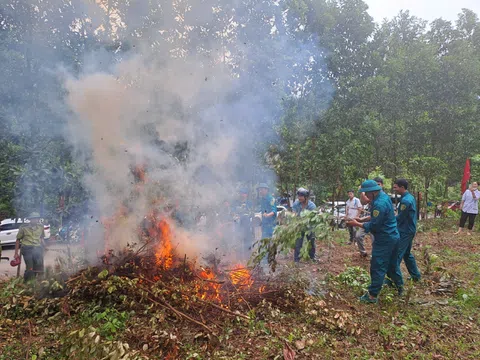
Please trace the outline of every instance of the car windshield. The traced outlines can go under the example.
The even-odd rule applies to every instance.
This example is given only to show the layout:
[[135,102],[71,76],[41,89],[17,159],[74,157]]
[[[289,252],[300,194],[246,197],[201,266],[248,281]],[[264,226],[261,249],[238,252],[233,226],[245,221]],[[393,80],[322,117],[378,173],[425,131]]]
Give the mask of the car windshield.
[[21,223],[12,223],[8,224],[4,224],[0,226],[0,231],[6,231],[18,229],[21,225]]

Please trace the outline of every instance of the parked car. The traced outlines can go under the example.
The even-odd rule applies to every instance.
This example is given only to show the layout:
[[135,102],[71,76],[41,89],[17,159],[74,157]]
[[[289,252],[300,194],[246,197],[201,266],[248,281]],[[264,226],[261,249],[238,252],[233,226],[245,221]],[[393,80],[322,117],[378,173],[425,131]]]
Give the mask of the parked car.
[[[28,219],[6,219],[0,222],[0,245],[8,245],[15,244],[17,234],[21,225],[25,223],[29,223]],[[45,239],[46,241],[51,237],[50,230],[50,225],[44,225]]]
[[331,225],[339,228],[342,229],[346,228],[345,217],[346,219],[346,211],[345,202],[335,202],[334,207],[333,214],[332,211],[332,203],[328,202],[320,209],[320,213],[326,213],[331,214],[333,218],[332,217]]

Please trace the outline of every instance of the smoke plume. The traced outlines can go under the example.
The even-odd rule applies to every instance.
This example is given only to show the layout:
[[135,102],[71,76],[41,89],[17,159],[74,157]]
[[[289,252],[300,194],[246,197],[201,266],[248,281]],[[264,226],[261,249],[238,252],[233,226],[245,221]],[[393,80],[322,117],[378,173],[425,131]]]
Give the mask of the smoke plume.
[[211,224],[197,225],[202,214],[210,219],[222,212],[222,203],[235,197],[238,186],[248,186],[254,199],[254,186],[260,182],[276,183],[273,171],[264,165],[266,145],[275,140],[275,132],[283,113],[283,98],[300,98],[321,88],[318,96],[331,96],[328,84],[323,76],[323,54],[315,39],[305,36],[283,1],[252,2],[248,1],[206,0],[181,1],[153,0],[146,4],[125,3],[113,8],[100,0],[95,4],[79,1],[74,13],[68,15],[70,32],[80,34],[85,44],[93,38],[96,46],[85,47],[75,66],[61,61],[56,62],[55,72],[62,81],[65,94],[61,104],[52,102],[50,107],[62,110],[67,116],[65,137],[74,148],[77,160],[87,164],[90,170],[82,179],[103,218],[121,215],[111,231],[112,247],[119,248],[138,241],[138,228],[152,210],[166,211],[176,219],[176,246],[178,251],[192,256],[204,254],[217,248],[234,249],[236,244],[219,243]]

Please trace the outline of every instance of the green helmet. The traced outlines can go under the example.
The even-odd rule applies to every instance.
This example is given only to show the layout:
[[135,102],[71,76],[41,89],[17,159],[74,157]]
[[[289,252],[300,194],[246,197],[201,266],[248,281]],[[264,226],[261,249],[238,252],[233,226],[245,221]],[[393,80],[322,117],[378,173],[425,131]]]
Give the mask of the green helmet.
[[40,214],[37,212],[32,212],[28,217],[29,219],[40,218],[41,218]]

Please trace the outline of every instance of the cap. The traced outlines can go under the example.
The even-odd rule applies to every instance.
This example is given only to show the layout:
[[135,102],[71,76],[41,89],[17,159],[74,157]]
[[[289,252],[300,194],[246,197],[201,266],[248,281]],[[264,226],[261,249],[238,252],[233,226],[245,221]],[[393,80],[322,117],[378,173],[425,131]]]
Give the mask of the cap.
[[378,185],[376,181],[374,180],[367,180],[363,182],[359,192],[370,192],[382,190],[382,187]]
[[39,213],[37,212],[33,212],[27,217],[30,219],[36,218],[40,218],[41,217]]

